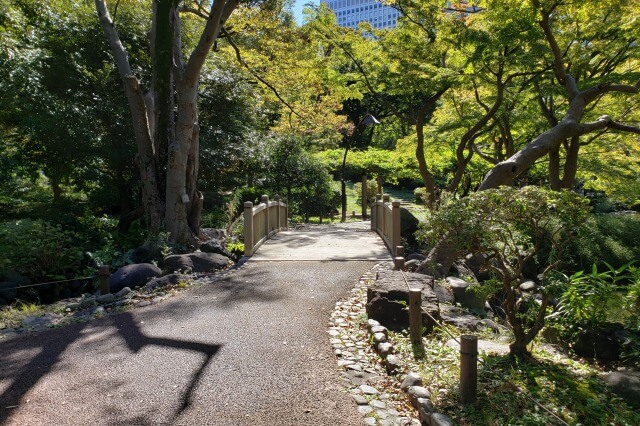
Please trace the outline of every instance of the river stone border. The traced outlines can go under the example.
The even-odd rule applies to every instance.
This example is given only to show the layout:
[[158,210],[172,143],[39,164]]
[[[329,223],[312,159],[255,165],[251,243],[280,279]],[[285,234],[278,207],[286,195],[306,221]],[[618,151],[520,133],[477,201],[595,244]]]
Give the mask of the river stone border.
[[397,376],[404,370],[401,359],[394,354],[394,347],[388,340],[388,330],[375,320],[366,320],[366,302],[367,286],[376,280],[377,271],[393,269],[393,262],[384,262],[375,266],[361,277],[347,300],[337,302],[329,323],[328,333],[340,368],[344,383],[363,417],[365,425],[396,426],[417,425],[438,426],[447,426],[455,424],[448,416],[435,412],[428,390],[422,386],[422,381],[418,373],[409,373],[400,381]]

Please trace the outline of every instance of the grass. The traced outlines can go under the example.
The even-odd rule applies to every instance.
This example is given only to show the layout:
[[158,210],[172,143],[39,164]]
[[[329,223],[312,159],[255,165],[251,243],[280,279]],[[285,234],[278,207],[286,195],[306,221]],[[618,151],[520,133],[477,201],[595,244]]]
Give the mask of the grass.
[[432,401],[437,411],[447,414],[459,425],[552,425],[565,423],[571,425],[640,425],[640,413],[634,410],[623,401],[609,393],[598,376],[600,372],[596,367],[533,347],[535,360],[527,362],[515,360],[503,355],[480,355],[478,369],[478,404],[464,406],[459,403],[459,358],[458,349],[443,345],[450,336],[436,333],[426,339],[425,356],[421,361],[414,360],[408,336],[393,333],[391,337],[399,355],[410,363],[410,369],[420,373],[425,384],[432,394]]
[[45,306],[33,303],[28,303],[18,300],[13,304],[0,309],[0,329],[9,328],[17,328],[22,326],[23,319],[29,316],[42,316],[46,314]]

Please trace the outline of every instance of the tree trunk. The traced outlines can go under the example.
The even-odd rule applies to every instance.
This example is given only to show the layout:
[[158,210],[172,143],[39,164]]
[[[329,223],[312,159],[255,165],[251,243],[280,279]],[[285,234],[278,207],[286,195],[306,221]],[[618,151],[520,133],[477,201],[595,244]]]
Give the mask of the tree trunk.
[[426,110],[425,112],[421,111],[418,115],[416,125],[417,142],[416,151],[416,158],[418,162],[419,170],[421,176],[424,183],[427,194],[427,207],[432,208],[435,204],[436,200],[435,179],[431,172],[428,169],[424,152],[424,129]]
[[50,183],[51,181],[51,185],[53,196],[53,202],[58,204],[61,200],[61,194],[62,192],[61,187],[61,183],[59,178],[55,176],[51,176],[53,177],[49,177]]

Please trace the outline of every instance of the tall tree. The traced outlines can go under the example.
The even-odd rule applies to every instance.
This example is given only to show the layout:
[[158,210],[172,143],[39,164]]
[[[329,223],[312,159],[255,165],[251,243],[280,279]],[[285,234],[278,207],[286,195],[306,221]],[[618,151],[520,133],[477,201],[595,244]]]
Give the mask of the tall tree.
[[[198,87],[204,62],[232,13],[238,6],[241,0],[215,0],[211,2],[202,1],[158,0],[153,1],[150,35],[150,47],[152,67],[152,80],[149,90],[145,92],[142,83],[133,71],[128,53],[120,39],[116,25],[108,9],[106,0],[95,0],[95,6],[127,95],[138,149],[138,165],[142,180],[144,208],[153,232],[165,228],[170,234],[171,241],[194,244],[199,231],[199,223],[202,210],[203,196],[197,188],[199,161]],[[186,13],[204,18],[204,25],[191,53],[185,59],[182,35],[182,16]],[[114,9],[115,17],[118,4]]]

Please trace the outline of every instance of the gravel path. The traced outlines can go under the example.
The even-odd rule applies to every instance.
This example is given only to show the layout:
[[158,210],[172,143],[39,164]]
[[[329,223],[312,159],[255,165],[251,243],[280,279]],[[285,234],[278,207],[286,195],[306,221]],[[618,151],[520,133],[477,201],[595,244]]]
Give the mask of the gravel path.
[[[224,425],[359,425],[364,422],[352,399],[340,385],[340,375],[326,329],[336,301],[347,297],[359,277],[373,266],[374,261],[329,262],[325,261],[249,262],[227,277],[184,292],[162,303],[33,335],[19,337],[0,344],[0,424],[21,425],[135,424]],[[341,247],[348,250],[349,239],[346,235]]]

